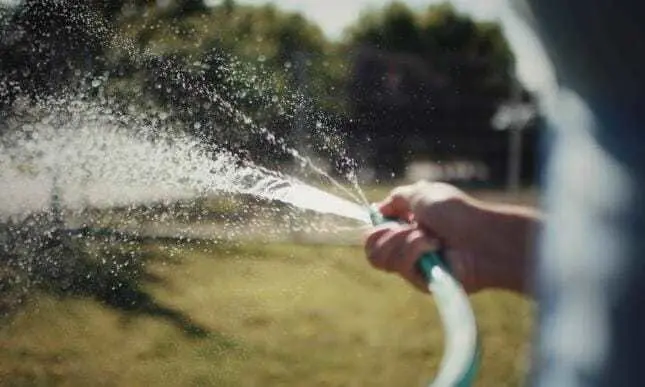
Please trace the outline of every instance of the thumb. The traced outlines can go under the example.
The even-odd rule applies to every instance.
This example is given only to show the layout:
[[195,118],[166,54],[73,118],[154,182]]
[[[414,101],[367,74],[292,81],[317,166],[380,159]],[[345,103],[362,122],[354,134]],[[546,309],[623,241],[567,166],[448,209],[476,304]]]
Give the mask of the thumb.
[[378,208],[383,215],[387,217],[400,219],[406,221],[411,221],[413,204],[411,203],[417,189],[417,184],[400,186],[392,190],[388,196],[388,197],[378,204]]
[[441,238],[451,239],[463,233],[469,217],[469,213],[466,209],[469,198],[464,192],[453,186],[445,183],[418,182],[412,185],[402,186],[394,189],[386,200],[379,206],[385,216],[398,218],[409,221],[413,220],[419,224],[421,228],[425,229]]

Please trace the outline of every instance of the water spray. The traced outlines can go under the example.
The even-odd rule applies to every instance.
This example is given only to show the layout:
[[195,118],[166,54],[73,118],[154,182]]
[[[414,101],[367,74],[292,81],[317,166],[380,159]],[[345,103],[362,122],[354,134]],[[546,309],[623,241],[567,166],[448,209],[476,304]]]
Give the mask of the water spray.
[[[446,336],[445,352],[441,362],[437,376],[429,386],[433,387],[469,387],[473,385],[479,366],[481,351],[474,314],[466,293],[458,282],[451,274],[440,254],[436,252],[426,252],[418,261],[417,265],[426,280],[429,291],[433,294]],[[370,206],[369,211],[371,220],[374,225],[378,225],[390,222],[400,222],[400,220],[385,218],[375,206]]]

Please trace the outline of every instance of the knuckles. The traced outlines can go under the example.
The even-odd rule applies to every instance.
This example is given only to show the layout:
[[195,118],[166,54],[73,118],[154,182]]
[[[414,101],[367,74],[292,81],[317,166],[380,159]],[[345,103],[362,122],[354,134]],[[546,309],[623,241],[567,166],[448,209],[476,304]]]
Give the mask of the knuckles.
[[370,264],[374,267],[381,270],[389,272],[397,272],[403,275],[413,267],[417,259],[426,251],[431,251],[436,249],[436,244],[429,240],[422,230],[409,226],[404,226],[400,228],[377,230],[367,235],[365,247],[366,255]]

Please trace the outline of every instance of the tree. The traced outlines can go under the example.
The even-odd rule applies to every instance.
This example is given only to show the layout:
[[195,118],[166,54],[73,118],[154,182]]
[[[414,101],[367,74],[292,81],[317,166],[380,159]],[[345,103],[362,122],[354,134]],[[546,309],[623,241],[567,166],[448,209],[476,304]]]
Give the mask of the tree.
[[369,44],[381,49],[391,51],[401,51],[418,52],[422,49],[420,32],[416,16],[404,3],[394,2],[381,11],[365,14],[359,21],[358,25],[353,28],[351,40],[355,43]]
[[[317,118],[329,110],[333,116],[341,111],[344,101],[337,97],[343,89],[343,75],[339,68],[342,64],[340,57],[318,27],[299,14],[283,12],[273,6],[251,7],[231,3],[217,5],[205,13],[184,15],[170,19],[166,18],[165,12],[154,8],[144,13],[135,13],[122,17],[119,22],[121,33],[138,44],[147,64],[142,67],[130,62],[128,52],[123,53],[123,70],[111,78],[119,99],[131,98],[136,105],[142,98],[132,98],[127,96],[148,95],[147,101],[153,101],[192,131],[197,127],[201,138],[218,145],[236,149],[246,149],[258,157],[281,159],[279,145],[269,152],[265,150],[271,144],[263,144],[262,128],[267,128],[288,143],[293,144],[298,135],[291,132],[297,113],[304,101],[307,106],[305,129],[307,136],[319,131]],[[301,74],[306,74],[306,80],[298,79]]]
[[103,64],[101,58],[109,28],[90,5],[83,2],[48,0],[27,0],[22,3],[8,16],[4,25],[0,25],[1,33],[4,38],[0,43],[0,88],[2,92],[0,100],[0,104],[7,108],[18,94],[35,98],[58,93],[74,87],[74,82],[68,82],[75,77],[78,82],[77,73],[90,71],[101,70]]
[[236,5],[234,0],[224,0],[221,5],[224,10],[227,14],[231,14],[234,12],[235,8]]
[[372,163],[376,165],[379,177],[385,179],[402,173],[407,159],[417,153],[428,155],[439,160],[452,158],[457,154],[463,158],[487,159],[486,149],[500,148],[493,144],[484,145],[483,140],[489,141],[498,135],[491,130],[491,120],[498,106],[510,96],[513,58],[499,26],[493,23],[479,23],[459,14],[449,5],[430,6],[423,12],[414,14],[405,4],[395,2],[384,8],[364,15],[350,32],[348,41],[357,48],[353,63],[350,97],[360,143],[365,143],[360,136],[372,138],[370,145],[373,149]]

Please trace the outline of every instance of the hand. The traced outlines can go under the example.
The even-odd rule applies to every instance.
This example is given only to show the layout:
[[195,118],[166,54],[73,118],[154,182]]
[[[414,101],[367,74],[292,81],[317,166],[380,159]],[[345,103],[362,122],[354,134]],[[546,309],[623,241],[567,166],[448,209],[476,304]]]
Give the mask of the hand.
[[396,188],[378,207],[384,216],[406,220],[408,224],[396,225],[392,224],[377,227],[366,236],[365,244],[367,257],[374,267],[385,271],[398,273],[422,291],[428,291],[426,283],[416,264],[423,252],[436,251],[440,245],[444,253],[443,257],[454,275],[470,294],[485,288],[496,287],[523,292],[526,288],[533,235],[534,230],[539,223],[539,215],[529,208],[512,206],[486,204],[469,196],[455,187],[447,184],[422,182]]

